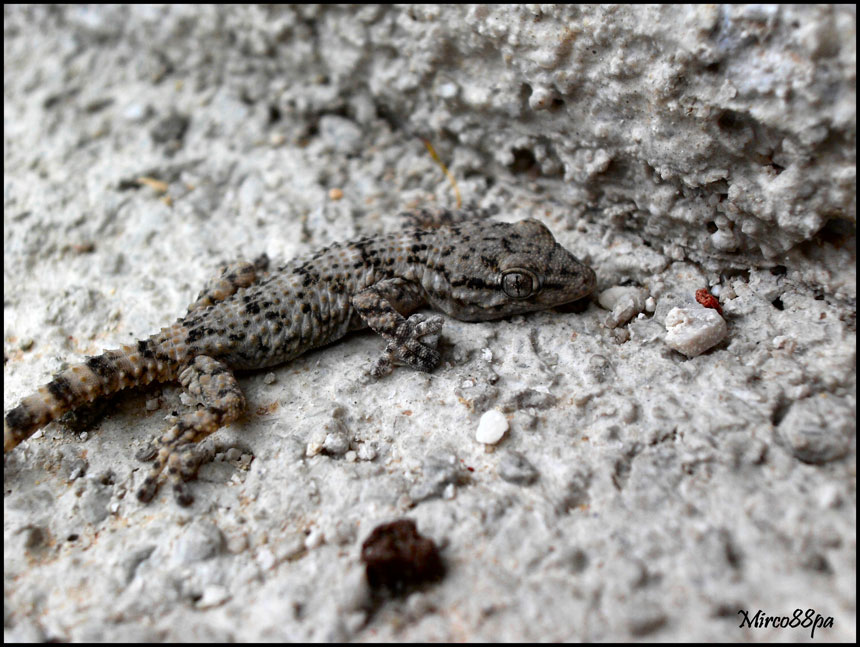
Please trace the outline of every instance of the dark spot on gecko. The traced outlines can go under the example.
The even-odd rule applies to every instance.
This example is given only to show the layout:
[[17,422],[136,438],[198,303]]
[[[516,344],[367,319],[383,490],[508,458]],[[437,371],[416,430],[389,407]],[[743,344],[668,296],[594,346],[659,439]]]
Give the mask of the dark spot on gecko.
[[149,340],[142,340],[137,343],[138,352],[142,354],[143,357],[149,359],[154,356],[153,350],[151,349]]
[[69,380],[65,377],[59,376],[47,384],[48,391],[58,400],[68,402],[72,402],[75,396]]
[[25,405],[21,404],[10,411],[5,417],[5,422],[11,429],[28,429],[33,423],[33,416],[27,409]]
[[204,335],[203,327],[199,327],[188,331],[188,334],[186,335],[185,342],[186,344],[190,344],[200,340]]
[[495,260],[486,256],[482,255],[481,254],[480,258],[483,264],[492,271],[497,271],[497,264]]
[[108,361],[104,355],[86,358],[85,365],[93,371],[94,373],[107,380],[113,377],[116,373],[116,369],[114,365]]

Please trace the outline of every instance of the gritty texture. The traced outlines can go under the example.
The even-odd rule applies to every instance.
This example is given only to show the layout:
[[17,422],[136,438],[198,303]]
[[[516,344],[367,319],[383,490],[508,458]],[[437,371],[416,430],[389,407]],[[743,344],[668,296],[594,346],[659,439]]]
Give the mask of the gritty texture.
[[[199,444],[201,461],[190,507],[177,506],[166,491],[144,505],[134,496],[149,467],[133,458],[200,403],[177,379],[124,390],[70,426],[51,422],[7,455],[4,473],[4,638],[8,641],[811,641],[809,627],[743,626],[738,611],[790,618],[798,609],[834,619],[813,640],[856,641],[856,88],[856,12],[851,6],[241,6],[39,6],[4,8],[4,412],[8,412],[51,376],[89,357],[146,339],[185,311],[208,282],[217,301],[221,266],[270,258],[269,270],[333,244],[402,231],[402,211],[457,207],[456,192],[421,140],[427,139],[451,172],[464,203],[491,210],[499,223],[539,219],[561,245],[596,271],[598,295],[617,287],[610,300],[480,322],[445,317],[436,344],[440,364],[432,373],[399,368],[378,381],[365,376],[388,342],[361,330],[274,368],[232,372],[245,401],[244,413]],[[436,543],[447,572],[442,580],[374,608],[360,546],[376,527],[404,517]],[[701,308],[700,289],[718,300],[728,334],[717,346],[690,359],[666,345],[666,317],[673,308]],[[494,447],[475,441],[479,419],[488,410],[502,411],[510,428]],[[205,363],[187,375],[190,391],[215,378]]]

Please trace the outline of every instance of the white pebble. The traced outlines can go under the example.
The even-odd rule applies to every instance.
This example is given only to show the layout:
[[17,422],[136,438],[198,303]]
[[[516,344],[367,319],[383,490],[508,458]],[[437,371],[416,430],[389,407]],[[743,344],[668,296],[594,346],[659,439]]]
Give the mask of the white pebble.
[[323,443],[316,441],[312,441],[307,444],[305,455],[308,457],[312,457],[317,455],[321,453],[323,449]]
[[722,251],[729,252],[733,251],[738,247],[738,242],[734,234],[731,230],[716,230],[711,236],[711,242],[715,249]]
[[508,422],[504,414],[497,410],[493,409],[486,412],[482,415],[476,432],[476,441],[486,444],[495,444],[502,438],[509,427]]
[[377,453],[375,447],[367,443],[363,443],[359,445],[357,452],[357,459],[364,461],[372,461],[376,457]]
[[347,435],[341,431],[334,431],[326,435],[323,445],[323,448],[329,453],[335,455],[344,455],[349,449],[349,441]]
[[207,585],[203,591],[202,597],[197,601],[196,606],[201,609],[217,607],[231,598],[231,595],[225,587],[218,585]]
[[606,319],[606,327],[613,328],[623,325],[645,308],[646,298],[646,292],[642,289],[630,286],[614,286],[602,292],[598,297],[598,301],[601,306],[612,312]]
[[667,332],[665,339],[668,346],[690,357],[697,356],[721,342],[727,335],[726,323],[716,310],[708,308],[683,308],[675,307],[667,313],[665,321]]
[[261,569],[266,570],[270,569],[275,565],[276,561],[275,555],[273,553],[268,547],[262,547],[257,554],[257,562]]
[[313,529],[310,533],[305,540],[305,548],[309,550],[315,549],[323,544],[325,539],[324,534],[321,530],[317,529]]
[[444,99],[451,99],[457,96],[459,89],[457,85],[453,83],[443,83],[438,87],[437,92],[438,96]]
[[625,297],[632,299],[633,303],[640,311],[644,308],[646,296],[645,291],[640,288],[632,286],[614,286],[605,290],[598,295],[598,301],[599,305],[607,310],[612,311],[621,299]]

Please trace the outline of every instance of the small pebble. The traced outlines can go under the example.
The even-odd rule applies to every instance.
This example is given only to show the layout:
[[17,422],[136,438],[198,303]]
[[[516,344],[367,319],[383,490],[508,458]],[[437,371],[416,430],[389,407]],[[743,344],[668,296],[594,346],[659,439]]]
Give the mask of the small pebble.
[[624,343],[630,339],[630,335],[629,331],[625,328],[616,328],[613,332],[613,337],[616,343]]
[[318,125],[320,137],[331,149],[345,155],[359,153],[362,147],[362,138],[364,134],[359,126],[349,119],[335,115],[325,115],[320,118]]
[[675,307],[666,314],[665,324],[667,331],[665,339],[667,345],[690,358],[697,356],[723,341],[728,333],[725,321],[716,310],[705,308],[683,308]]
[[494,444],[500,441],[509,427],[508,422],[504,414],[500,411],[493,409],[486,412],[481,416],[476,433],[476,440],[481,443],[488,444]]
[[317,429],[312,433],[306,448],[305,456],[312,457],[322,452],[323,450],[324,444],[326,437],[325,431],[321,429]]
[[646,294],[644,290],[630,286],[615,286],[602,292],[598,297],[598,303],[604,308],[612,312],[606,319],[606,327],[613,328],[623,325],[643,310],[646,302]]
[[436,92],[439,97],[445,99],[451,99],[457,96],[459,92],[459,87],[454,83],[449,82],[447,83],[443,83],[439,85]]
[[158,398],[151,398],[146,401],[145,406],[146,411],[154,411],[158,409],[159,405]]
[[[443,452],[437,455],[428,456],[423,463],[416,464],[415,471],[420,466],[423,472],[423,479],[413,487],[409,494],[410,498],[413,502],[419,502],[431,498],[444,496],[447,486],[451,484],[455,485],[460,481],[462,474],[460,463],[455,455],[447,452]],[[404,467],[408,468],[408,461],[404,460]]]
[[272,372],[268,372],[265,376],[264,375],[263,382],[268,385],[272,384],[277,381],[276,374]]
[[267,547],[262,547],[257,553],[256,560],[261,569],[267,570],[275,566],[276,560],[274,553]]
[[306,549],[311,550],[320,546],[324,543],[325,538],[323,533],[320,529],[315,529],[306,537],[304,545]]
[[347,435],[341,431],[335,431],[328,434],[327,435],[324,442],[323,447],[328,454],[339,455],[344,455],[349,449],[349,441]]
[[400,519],[393,522],[377,526],[363,543],[361,551],[361,560],[365,563],[367,582],[375,593],[386,591],[396,595],[408,594],[418,585],[440,579],[445,571],[438,548],[432,540],[419,534],[415,522],[410,519]]
[[376,449],[371,444],[367,443],[362,443],[358,448],[357,452],[357,456],[359,460],[366,461],[372,461],[377,455]]
[[224,538],[219,528],[213,522],[197,522],[186,529],[183,535],[179,538],[174,551],[174,557],[177,562],[186,564],[200,561],[204,561],[214,557],[222,551],[224,543]]
[[215,607],[222,604],[231,598],[231,595],[225,587],[218,585],[207,585],[203,591],[202,597],[197,601],[196,606],[202,609]]
[[734,251],[738,245],[737,239],[732,231],[728,230],[716,230],[711,236],[711,241],[714,248],[720,251],[729,252]]
[[124,119],[132,123],[142,123],[151,113],[151,108],[142,104],[134,103],[126,107],[122,114]]
[[794,456],[805,463],[822,464],[842,458],[850,452],[851,438],[856,434],[856,408],[844,398],[840,398],[827,394],[819,394],[793,403],[778,428],[781,435],[791,449]]
[[538,472],[530,462],[520,452],[510,451],[501,457],[499,465],[499,475],[506,481],[517,484],[530,484],[537,478]]

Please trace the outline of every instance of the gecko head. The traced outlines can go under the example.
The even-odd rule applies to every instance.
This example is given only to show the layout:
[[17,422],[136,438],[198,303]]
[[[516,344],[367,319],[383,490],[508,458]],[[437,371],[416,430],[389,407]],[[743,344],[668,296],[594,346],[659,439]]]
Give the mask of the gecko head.
[[590,294],[595,289],[596,279],[594,271],[582,263],[556,241],[550,231],[538,220],[529,219],[514,223],[482,223],[460,229],[465,251],[457,260],[457,271],[449,273],[444,290],[435,292],[443,297],[430,297],[434,307],[458,319],[469,321],[495,319],[515,314],[544,309],[574,301]]

